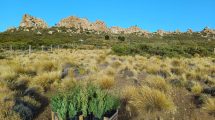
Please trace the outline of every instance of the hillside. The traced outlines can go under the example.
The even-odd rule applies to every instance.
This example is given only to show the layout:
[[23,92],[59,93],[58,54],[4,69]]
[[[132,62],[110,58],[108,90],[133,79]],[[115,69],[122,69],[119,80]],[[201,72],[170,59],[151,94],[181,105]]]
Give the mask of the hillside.
[[41,46],[44,46],[48,50],[52,44],[53,47],[64,48],[74,48],[91,49],[112,48],[114,52],[120,55],[134,54],[147,55],[155,55],[175,57],[176,56],[183,56],[190,57],[195,55],[206,56],[214,56],[215,36],[215,30],[206,27],[200,32],[195,32],[190,29],[186,32],[181,32],[177,30],[173,32],[166,32],[162,30],[159,30],[156,32],[151,33],[141,29],[136,26],[125,29],[126,28],[114,27],[108,28],[105,23],[99,20],[95,22],[90,22],[84,18],[80,18],[72,16],[61,20],[57,25],[49,28],[47,24],[44,20],[25,14],[18,28],[11,28],[4,32],[0,33],[0,47],[3,49],[21,49],[23,50],[28,49],[28,46],[31,45],[33,49],[41,49]]
[[98,20],[94,22],[90,22],[85,18],[80,18],[72,16],[63,19],[54,26],[49,26],[44,20],[25,14],[21,22],[19,27],[12,28],[0,33],[0,119],[5,120],[98,120],[102,120],[113,117],[117,120],[214,120],[215,115],[215,30],[206,27],[201,31],[195,31],[188,29],[185,33],[178,30],[170,32],[159,30],[156,32],[150,32],[143,30],[137,26],[126,28],[116,27],[107,27],[104,21]]

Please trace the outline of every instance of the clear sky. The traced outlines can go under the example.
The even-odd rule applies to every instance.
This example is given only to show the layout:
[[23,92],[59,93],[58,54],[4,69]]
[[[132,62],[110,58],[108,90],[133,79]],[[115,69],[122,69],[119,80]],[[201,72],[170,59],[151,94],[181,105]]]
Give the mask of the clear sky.
[[206,25],[210,28],[215,28],[215,0],[0,0],[0,31],[3,31],[7,28],[13,26],[18,26],[21,20],[23,14],[27,13],[32,15],[43,19],[51,26],[58,22],[63,18],[70,16],[75,16],[88,18],[90,21],[94,21],[97,19],[105,21],[108,26],[115,26],[128,27],[133,25],[137,25],[145,30],[151,31],[155,31],[158,29],[162,29],[168,31],[172,31],[178,29],[185,31],[190,28],[196,31],[201,31]]

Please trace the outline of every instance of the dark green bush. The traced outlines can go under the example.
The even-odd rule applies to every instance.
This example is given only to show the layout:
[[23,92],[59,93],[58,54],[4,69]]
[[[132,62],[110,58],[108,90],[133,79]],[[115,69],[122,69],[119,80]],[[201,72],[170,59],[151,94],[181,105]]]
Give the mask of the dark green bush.
[[202,47],[184,46],[185,47],[177,46],[156,46],[144,44],[135,44],[129,45],[122,44],[118,45],[114,45],[112,48],[113,52],[119,55],[133,55],[137,54],[142,55],[147,55],[145,54],[154,55],[164,56],[173,57],[178,57],[182,56],[187,57],[191,57],[196,55],[205,56],[213,56],[213,52],[212,49]]
[[120,36],[119,35],[118,40],[123,41],[125,41],[125,37],[124,36]]
[[105,40],[109,40],[110,38],[109,34],[108,36],[107,34],[105,37]]

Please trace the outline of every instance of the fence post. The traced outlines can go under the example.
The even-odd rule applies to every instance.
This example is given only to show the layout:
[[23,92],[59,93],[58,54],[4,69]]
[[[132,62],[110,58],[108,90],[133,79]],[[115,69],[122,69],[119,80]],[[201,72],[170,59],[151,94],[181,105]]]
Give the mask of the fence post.
[[42,44],[41,49],[42,47],[42,53],[44,50],[44,46]]
[[59,50],[59,44],[58,46],[58,52]]
[[215,53],[215,47],[214,49],[214,55]]
[[52,44],[51,47],[51,53],[53,49],[52,48]]
[[31,45],[29,45],[29,56],[31,53]]
[[12,53],[13,49],[13,46],[11,44],[10,46],[10,50]]

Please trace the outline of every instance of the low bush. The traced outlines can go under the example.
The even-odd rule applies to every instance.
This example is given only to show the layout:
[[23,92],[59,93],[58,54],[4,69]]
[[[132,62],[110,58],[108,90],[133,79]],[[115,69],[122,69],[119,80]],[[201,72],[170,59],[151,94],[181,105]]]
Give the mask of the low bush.
[[118,40],[123,41],[125,41],[125,37],[124,36],[120,36],[119,35]]
[[105,40],[109,40],[110,38],[109,34],[108,36],[107,34],[105,37]]
[[196,47],[191,46],[187,45],[183,47],[184,46],[178,46],[174,45],[170,46],[171,45],[165,46],[157,46],[149,44],[120,44],[118,45],[114,45],[112,48],[113,52],[119,55],[137,55],[135,54],[143,55],[147,55],[147,54],[151,55],[155,55],[173,57],[178,57],[182,56],[186,57],[190,57],[198,55],[203,56],[213,56],[213,48],[205,48],[200,46]]

